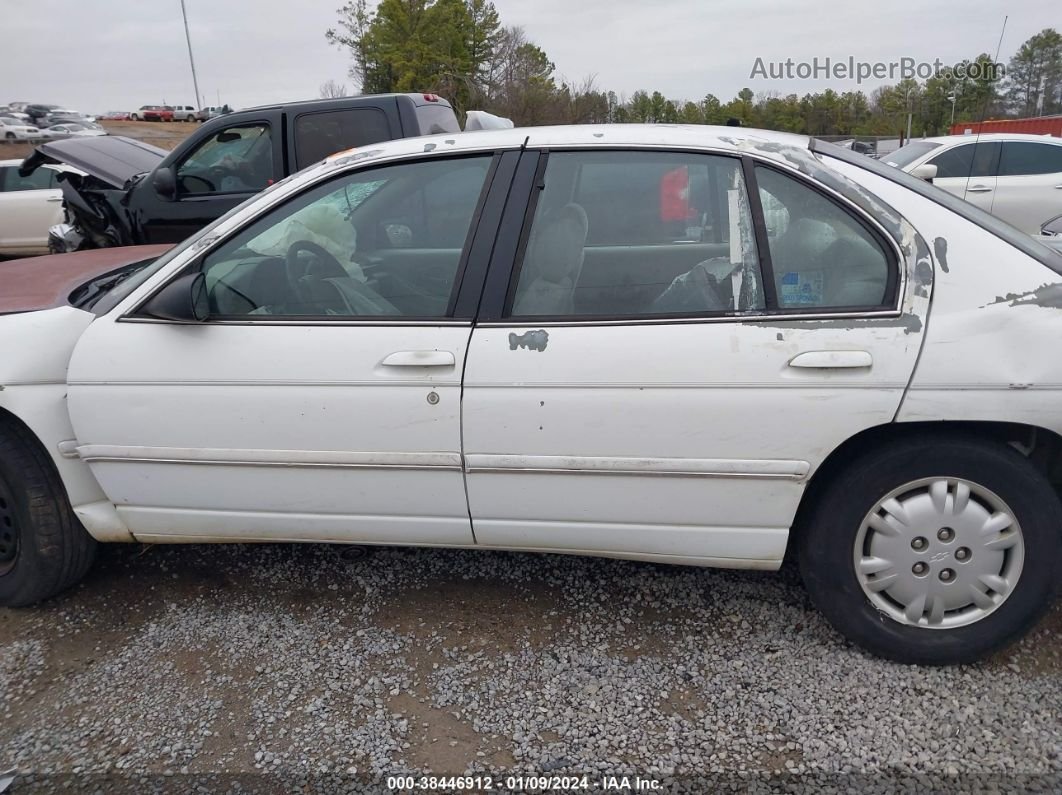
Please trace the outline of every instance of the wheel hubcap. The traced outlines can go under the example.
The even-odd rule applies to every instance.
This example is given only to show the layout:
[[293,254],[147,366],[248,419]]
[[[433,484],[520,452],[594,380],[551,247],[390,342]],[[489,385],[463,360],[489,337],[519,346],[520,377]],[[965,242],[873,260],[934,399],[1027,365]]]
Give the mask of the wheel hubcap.
[[18,550],[18,528],[13,497],[2,477],[0,477],[0,576],[8,572],[14,565]]
[[876,608],[902,624],[930,628],[953,628],[980,620],[998,608],[1012,592],[1020,576],[1024,557],[1023,533],[1012,511],[997,495],[977,484],[963,479],[939,477],[913,481],[889,493],[866,515],[855,541],[854,556],[855,574],[866,596]]

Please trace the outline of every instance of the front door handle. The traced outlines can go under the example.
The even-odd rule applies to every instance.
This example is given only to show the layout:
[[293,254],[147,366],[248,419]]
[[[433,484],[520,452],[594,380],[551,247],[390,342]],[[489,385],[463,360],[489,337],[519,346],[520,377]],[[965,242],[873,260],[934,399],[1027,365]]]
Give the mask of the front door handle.
[[825,369],[840,369],[871,368],[873,360],[871,355],[868,351],[848,350],[840,351],[811,351],[800,353],[788,362],[788,366],[796,368]]
[[976,185],[970,186],[967,190],[972,193],[989,192],[993,189],[990,186],[978,184],[980,185]]
[[456,360],[454,355],[451,351],[429,350],[411,350],[394,352],[382,360],[382,365],[393,367],[455,367]]

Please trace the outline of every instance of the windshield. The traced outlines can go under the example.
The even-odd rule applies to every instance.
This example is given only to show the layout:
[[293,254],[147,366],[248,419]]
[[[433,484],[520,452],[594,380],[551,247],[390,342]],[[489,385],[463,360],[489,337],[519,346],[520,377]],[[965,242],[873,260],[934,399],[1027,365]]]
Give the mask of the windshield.
[[932,150],[940,146],[940,144],[926,141],[920,141],[908,144],[880,158],[882,162],[901,169],[923,156]]

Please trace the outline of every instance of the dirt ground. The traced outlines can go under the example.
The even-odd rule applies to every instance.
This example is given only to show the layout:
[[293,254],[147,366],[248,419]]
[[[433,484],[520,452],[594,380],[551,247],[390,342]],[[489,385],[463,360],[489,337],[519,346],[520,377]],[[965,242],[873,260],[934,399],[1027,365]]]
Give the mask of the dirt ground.
[[[870,657],[843,642],[812,609],[792,567],[776,573],[714,571],[572,557],[402,549],[361,550],[313,545],[106,547],[83,586],[37,607],[0,611],[0,769],[19,768],[19,791],[366,791],[389,775],[538,772],[600,775],[615,770],[686,780],[697,791],[747,773],[766,785],[842,786],[838,791],[896,791],[887,775],[916,776],[911,785],[925,791],[981,786],[983,775],[1007,775],[1020,791],[1050,791],[1059,779],[1062,604],[1057,605],[1027,640],[979,665],[937,669],[900,666]],[[712,772],[715,782],[680,777]]]
[[[170,151],[192,133],[199,125],[193,122],[175,122],[169,123],[157,122],[101,121],[100,123],[110,134],[134,138]],[[37,142],[21,142],[9,143],[0,139],[0,159],[8,159],[23,158],[30,154]]]

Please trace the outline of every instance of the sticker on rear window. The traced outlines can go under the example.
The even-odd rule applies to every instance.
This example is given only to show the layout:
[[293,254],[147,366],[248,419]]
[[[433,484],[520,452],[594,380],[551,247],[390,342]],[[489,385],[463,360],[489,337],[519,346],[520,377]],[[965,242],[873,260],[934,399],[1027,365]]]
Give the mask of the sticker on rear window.
[[802,272],[789,272],[782,275],[780,301],[783,306],[816,306],[822,304],[823,290],[823,276],[822,271],[806,271]]

